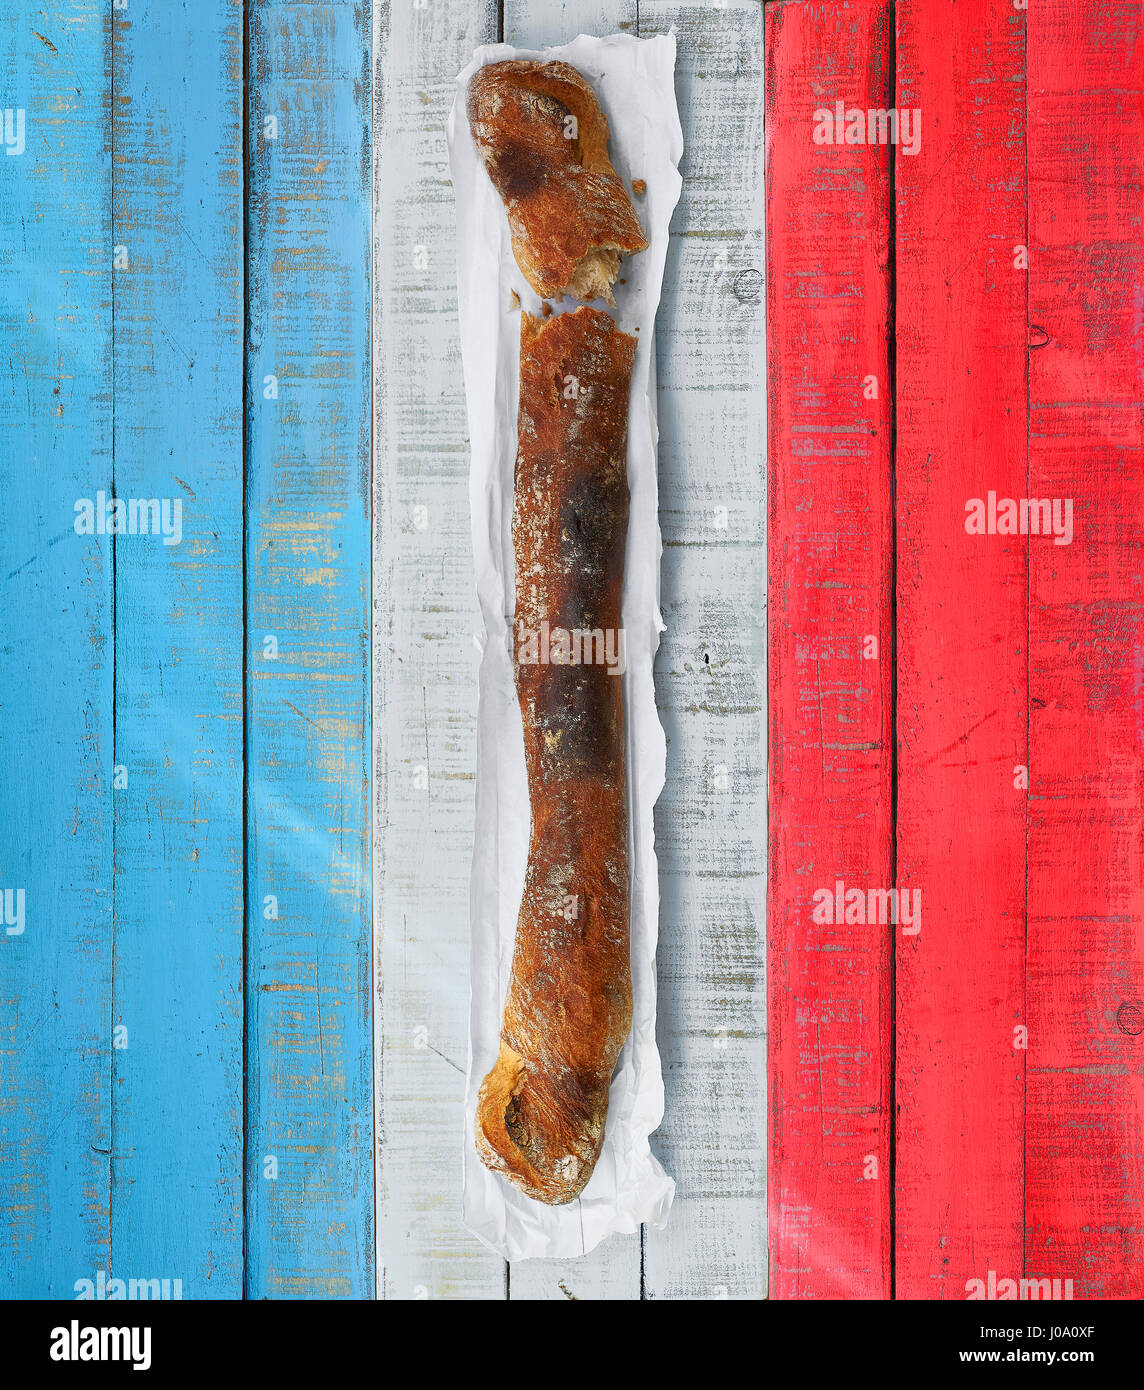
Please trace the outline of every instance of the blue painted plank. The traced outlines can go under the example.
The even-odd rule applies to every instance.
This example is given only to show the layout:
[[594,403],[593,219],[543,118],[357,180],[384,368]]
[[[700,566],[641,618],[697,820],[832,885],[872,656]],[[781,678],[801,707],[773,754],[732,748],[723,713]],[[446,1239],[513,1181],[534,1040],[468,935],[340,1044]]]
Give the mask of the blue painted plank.
[[114,361],[114,491],[120,499],[158,499],[162,534],[132,534],[115,536],[115,762],[126,769],[128,785],[116,793],[113,999],[113,1121],[111,1273],[118,1278],[180,1280],[183,1298],[234,1298],[242,1291],[243,1029],[243,311],[242,8],[231,0],[133,0],[112,14],[115,280]]
[[252,1297],[371,1297],[374,1289],[371,1016],[370,751],[369,5],[254,0],[248,7],[249,186],[247,417],[248,801],[248,919],[247,1296]]
[[0,1297],[75,1298],[76,1282],[107,1266],[111,1135],[110,1068],[112,706],[110,544],[107,537],[77,535],[74,503],[108,486],[111,473],[111,236],[105,0],[60,0],[49,16],[0,18],[0,130],[12,136],[0,149],[0,472],[4,496],[0,520],[0,889],[7,920],[0,924]]

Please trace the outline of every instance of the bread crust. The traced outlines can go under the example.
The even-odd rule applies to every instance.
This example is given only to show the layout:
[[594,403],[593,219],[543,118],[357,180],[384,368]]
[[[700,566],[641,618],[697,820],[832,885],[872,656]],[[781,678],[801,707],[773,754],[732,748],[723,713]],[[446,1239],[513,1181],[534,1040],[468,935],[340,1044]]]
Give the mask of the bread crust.
[[507,210],[515,259],[532,289],[543,298],[566,294],[586,300],[600,297],[613,304],[611,288],[624,256],[645,249],[648,243],[629,195],[608,157],[609,126],[591,86],[576,69],[566,63],[512,60],[479,68],[470,81],[467,110],[476,147]]
[[[611,665],[594,638],[590,661],[568,662],[556,632],[619,633],[629,502],[626,462],[628,402],[636,342],[602,312],[587,306],[546,319],[522,315],[519,419],[513,520],[516,584],[514,675],[522,715],[531,815],[530,847],[497,1062],[480,1087],[475,1136],[482,1161],[538,1201],[560,1205],[577,1197],[591,1176],[603,1142],[611,1078],[632,1018],[629,930],[629,882],[624,717],[619,636],[613,643]],[[548,624],[550,660],[531,641]]]

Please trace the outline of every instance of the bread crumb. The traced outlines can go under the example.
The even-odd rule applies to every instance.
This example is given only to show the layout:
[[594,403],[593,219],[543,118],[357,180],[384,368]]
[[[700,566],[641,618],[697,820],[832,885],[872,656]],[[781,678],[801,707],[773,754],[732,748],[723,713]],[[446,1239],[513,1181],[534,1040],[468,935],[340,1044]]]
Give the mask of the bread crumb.
[[647,190],[647,184],[645,180],[641,179],[635,179],[632,184],[633,192],[638,196],[643,196]]
[[541,309],[542,317],[546,318],[551,315],[553,311],[550,304],[545,300],[542,304]]
[[518,293],[514,290],[510,290],[511,307],[518,310],[521,306],[521,301]]

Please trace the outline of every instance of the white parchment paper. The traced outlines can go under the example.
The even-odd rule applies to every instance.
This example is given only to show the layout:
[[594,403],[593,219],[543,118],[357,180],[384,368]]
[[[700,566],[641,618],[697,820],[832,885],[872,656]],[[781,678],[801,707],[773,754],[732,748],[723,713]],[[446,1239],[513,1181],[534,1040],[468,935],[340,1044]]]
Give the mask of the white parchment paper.
[[[485,632],[477,635],[480,660],[475,848],[471,882],[470,1025],[465,1109],[463,1210],[465,1223],[482,1241],[508,1259],[581,1256],[613,1232],[634,1232],[642,1222],[664,1224],[675,1186],[652,1154],[648,1140],[663,1117],[663,1083],[655,1033],[656,1001],[655,957],[659,898],[652,809],[665,781],[665,742],[654,700],[652,667],[663,625],[659,608],[660,529],[658,524],[654,328],[668,242],[668,225],[681,188],[682,133],[674,94],[675,33],[642,41],[623,33],[603,38],[580,36],[567,45],[536,51],[501,45],[482,46],[460,75],[447,129],[458,222],[459,315],[471,446],[470,495],[477,588]],[[478,1087],[495,1061],[527,858],[529,809],[521,717],[514,688],[511,655],[514,573],[511,527],[519,372],[520,311],[509,293],[515,290],[524,308],[537,314],[540,304],[514,262],[504,208],[474,147],[465,110],[468,81],[480,66],[517,57],[567,61],[591,81],[610,125],[610,158],[623,181],[646,180],[646,193],[633,200],[651,246],[624,261],[615,290],[617,324],[638,338],[630,400],[627,465],[631,499],[622,610],[627,665],[623,681],[626,718],[634,1024],[613,1078],[604,1147],[581,1198],[553,1208],[530,1199],[484,1167],[476,1153],[473,1134]],[[577,307],[566,299],[557,311]]]

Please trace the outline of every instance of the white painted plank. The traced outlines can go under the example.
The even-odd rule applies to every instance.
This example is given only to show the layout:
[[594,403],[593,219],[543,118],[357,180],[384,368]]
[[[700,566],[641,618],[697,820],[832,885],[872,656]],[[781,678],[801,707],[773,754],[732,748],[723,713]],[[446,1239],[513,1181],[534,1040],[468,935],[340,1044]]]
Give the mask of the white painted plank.
[[[434,0],[424,11],[377,14],[377,77],[375,671],[379,968],[379,1291],[386,1297],[530,1298],[758,1297],[765,1291],[763,961],[765,854],[764,481],[763,292],[762,253],[762,7],[642,4],[642,33],[663,32],[675,21],[680,37],[678,86],[686,139],[684,200],[678,212],[658,333],[665,635],[657,681],[669,741],[667,785],[656,818],[662,885],[659,1034],[667,1087],[667,1115],[654,1145],[680,1188],[666,1231],[611,1240],[584,1260],[503,1265],[464,1233],[459,1217],[460,1106],[465,1049],[467,881],[471,849],[475,666],[468,637],[475,623],[465,486],[467,447],[453,301],[453,216],[442,130],[453,76],[476,43],[496,36],[496,12]],[[508,2],[503,16],[506,40],[536,46],[635,26],[635,5]],[[428,271],[414,271],[413,247],[429,249]]]
[[[641,1243],[639,1234],[627,1237],[612,1237],[588,1255],[574,1261],[552,1260],[520,1262],[511,1269],[510,1296],[512,1300],[558,1300],[571,1298],[593,1300],[633,1300],[641,1297]],[[636,0],[504,0],[504,40],[517,46],[538,48],[568,42],[580,33],[602,36],[613,32],[636,32]]]
[[536,48],[567,43],[581,33],[598,36],[619,32],[637,33],[637,0],[503,0],[504,41],[522,47]]
[[467,488],[467,432],[456,317],[454,212],[444,131],[456,74],[478,44],[496,40],[497,5],[482,0],[375,5],[374,636],[375,837],[378,1291],[383,1298],[504,1299],[507,1266],[462,1228],[460,1210],[463,1085],[467,1043],[468,889],[474,807],[476,667],[472,638],[477,618],[469,539]]
[[512,1300],[551,1301],[638,1301],[641,1296],[641,1232],[630,1235],[612,1236],[587,1255],[573,1260],[530,1260],[513,1263],[510,1268],[509,1296]]
[[657,665],[657,690],[668,743],[667,783],[656,816],[661,882],[659,1037],[666,1085],[665,1120],[652,1145],[679,1187],[666,1229],[645,1231],[643,1285],[645,1298],[758,1298],[765,1295],[765,879],[766,865],[765,463],[762,6],[751,0],[729,0],[725,7],[640,0],[640,35],[678,30],[677,90],[684,134],[683,195],[675,217],[658,333],[661,521],[663,532],[662,605],[666,628]]

